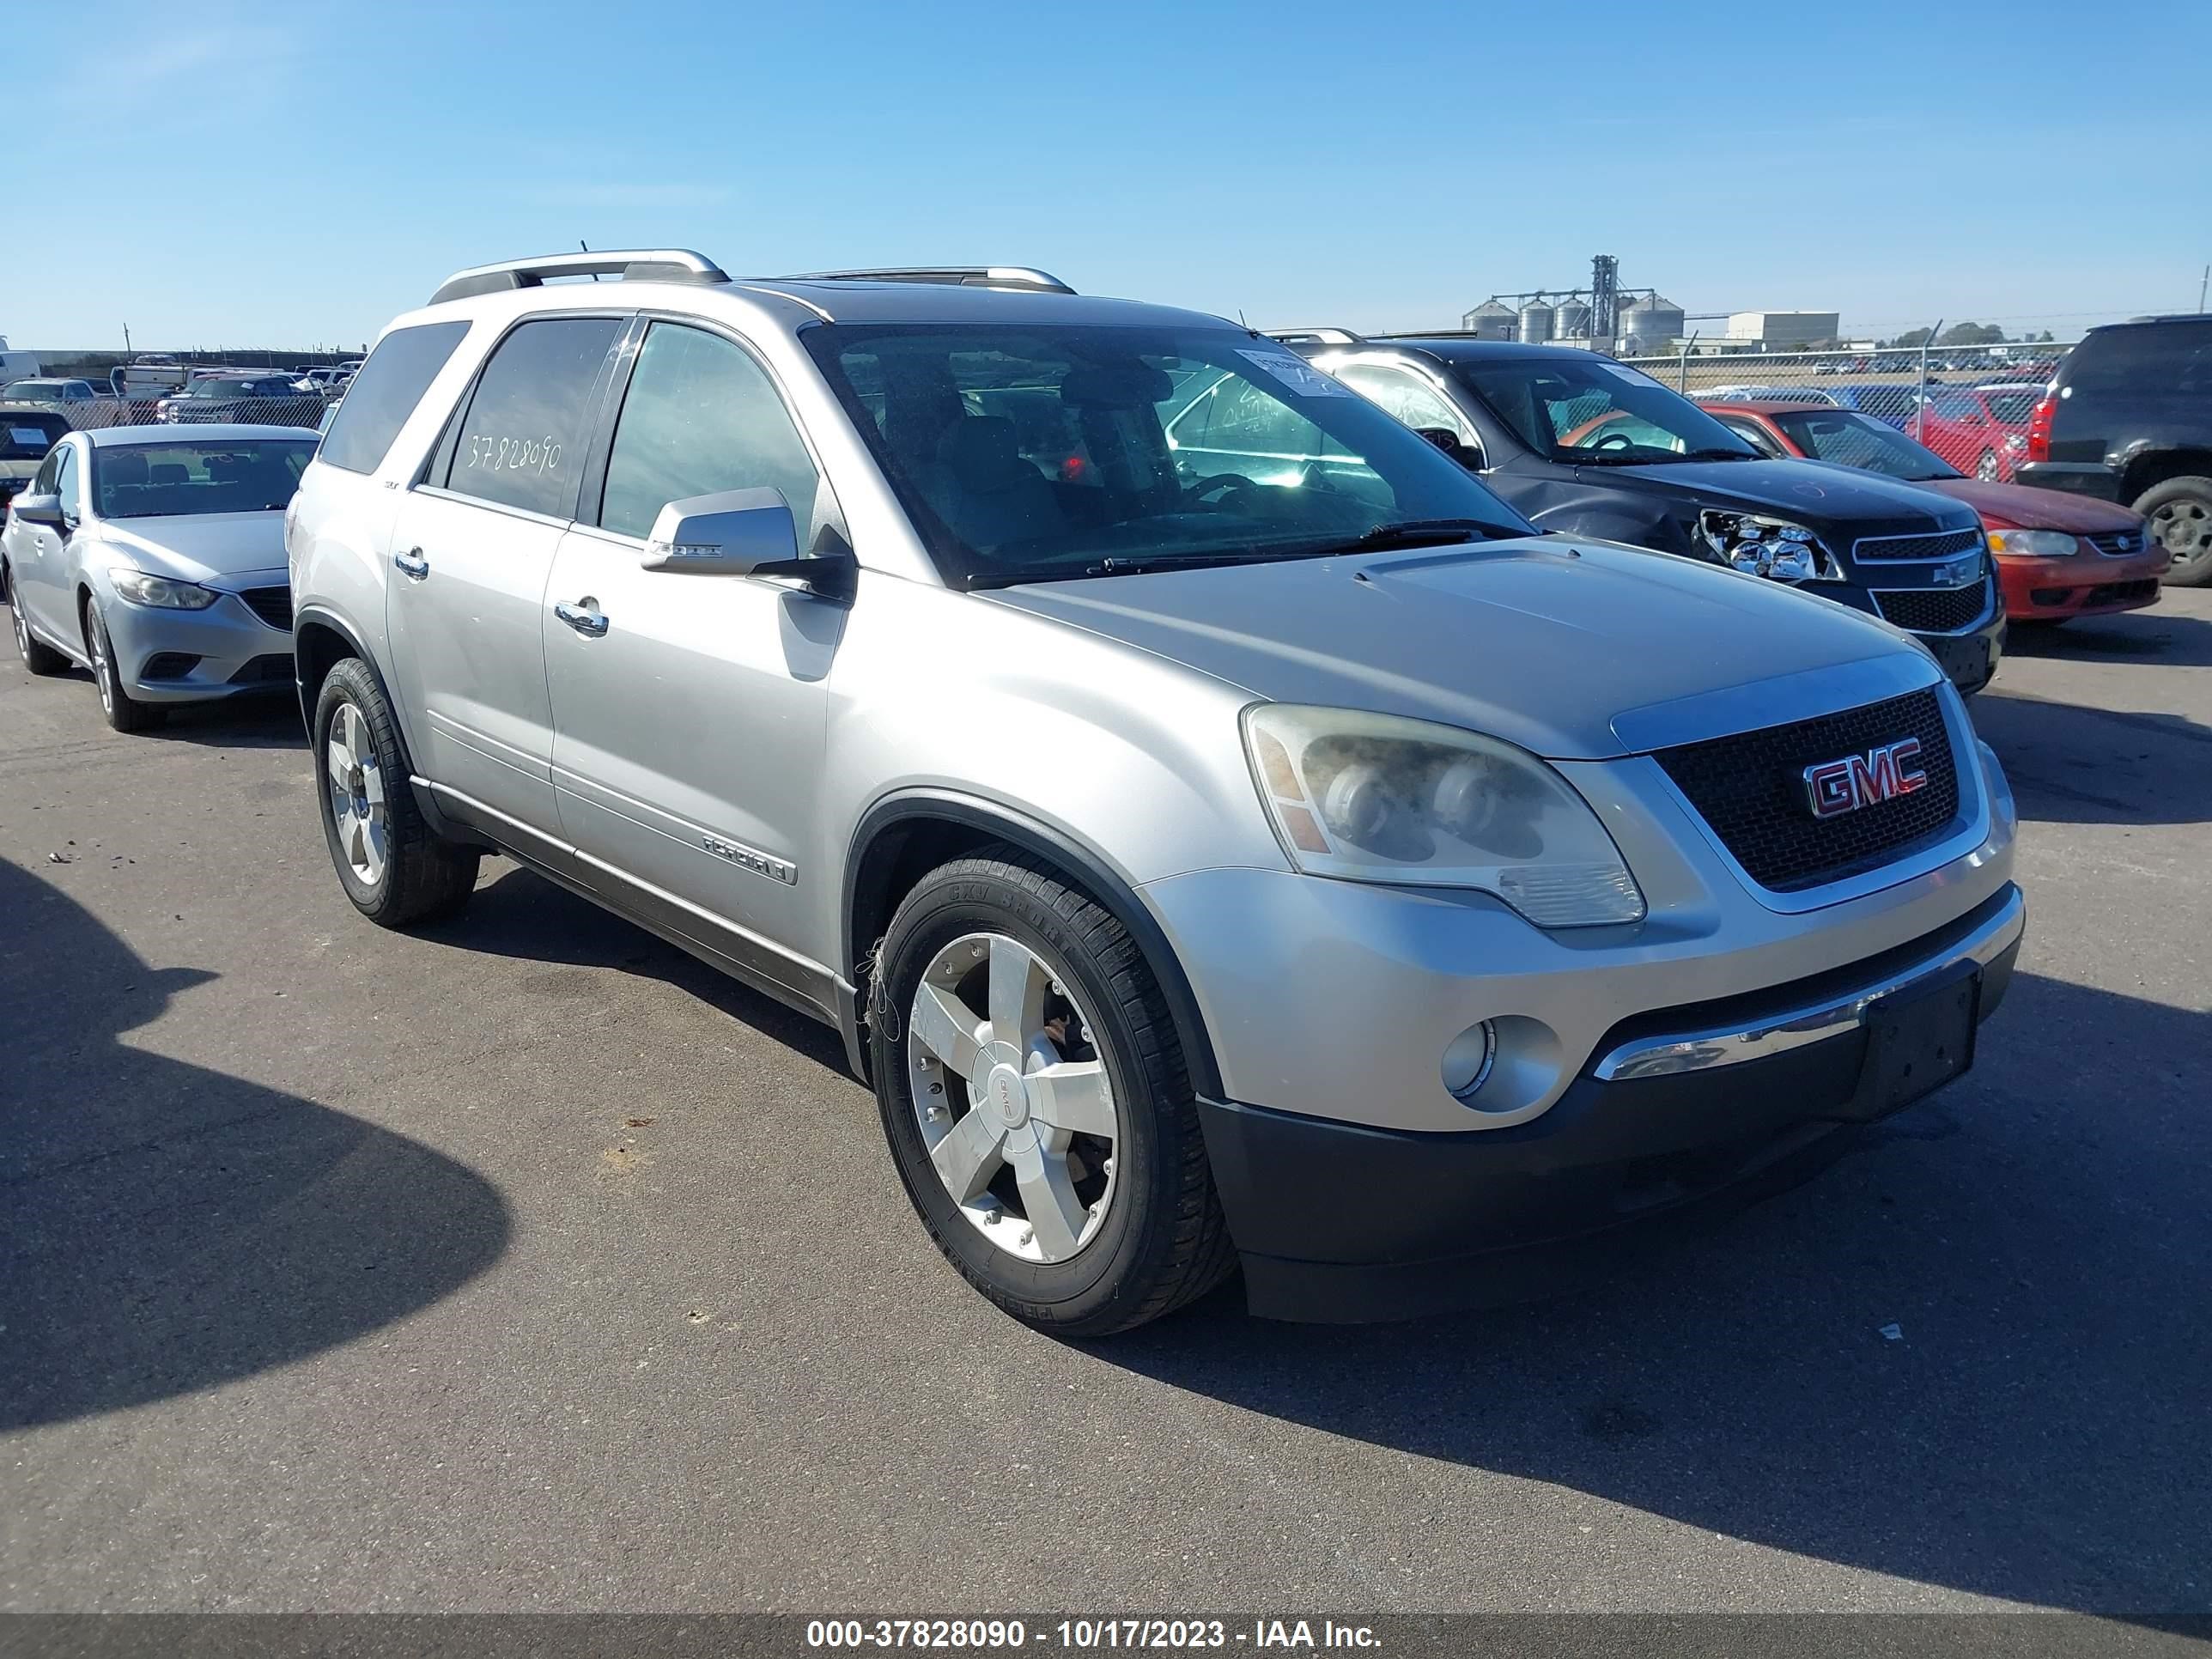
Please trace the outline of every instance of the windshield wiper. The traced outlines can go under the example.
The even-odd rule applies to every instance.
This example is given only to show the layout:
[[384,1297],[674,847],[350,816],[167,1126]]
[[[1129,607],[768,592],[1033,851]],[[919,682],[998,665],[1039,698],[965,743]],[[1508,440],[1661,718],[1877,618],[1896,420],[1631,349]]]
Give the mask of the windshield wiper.
[[1348,544],[1348,550],[1382,550],[1441,544],[1478,538],[1494,539],[1510,537],[1516,532],[1486,521],[1462,518],[1433,518],[1379,525],[1361,534]]

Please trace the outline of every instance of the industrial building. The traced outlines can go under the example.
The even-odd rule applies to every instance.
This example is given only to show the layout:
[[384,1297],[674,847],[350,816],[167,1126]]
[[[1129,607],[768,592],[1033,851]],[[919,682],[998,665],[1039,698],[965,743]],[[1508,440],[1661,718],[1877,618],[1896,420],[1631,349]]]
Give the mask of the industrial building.
[[1765,349],[1799,349],[1829,343],[1840,337],[1840,319],[1838,312],[1790,310],[1731,313],[1727,320],[1727,339],[1732,343],[1747,343]]
[[1595,256],[1589,286],[1494,295],[1462,315],[1461,330],[1479,338],[1581,347],[1630,357],[1662,355],[1681,349],[1692,337],[1692,323],[1705,325],[1694,350],[1700,354],[1796,349],[1835,340],[1840,334],[1839,313],[1822,311],[1781,310],[1726,313],[1724,331],[1712,327],[1723,313],[1691,313],[1651,289],[1624,289],[1618,282],[1618,261],[1613,255]]

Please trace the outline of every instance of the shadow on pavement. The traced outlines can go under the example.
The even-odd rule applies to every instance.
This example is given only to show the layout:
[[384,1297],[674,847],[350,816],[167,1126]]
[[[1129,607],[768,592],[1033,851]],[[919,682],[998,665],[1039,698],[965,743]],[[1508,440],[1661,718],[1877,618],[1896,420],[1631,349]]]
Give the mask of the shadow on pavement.
[[2037,822],[2131,825],[2197,823],[2212,819],[2212,730],[2177,714],[2111,709],[2017,696],[2007,691],[2001,680],[1972,702],[1972,718],[1979,735],[1996,750],[2014,791],[2023,818]]
[[152,738],[226,749],[306,748],[307,738],[296,698],[289,692],[258,694],[219,702],[173,706],[166,724]]
[[1913,1581],[2050,1607],[2130,1614],[2212,1608],[2212,1215],[2203,1174],[2212,1150],[2203,1082],[2212,1073],[2212,1018],[2022,974],[1983,1037],[1978,1070],[1948,1092],[1862,1134],[1820,1178],[1690,1243],[1624,1249],[1617,1273],[1564,1301],[1407,1325],[1346,1329],[1269,1324],[1243,1317],[1233,1284],[1200,1309],[1091,1349],[1097,1359],[1263,1414],[1380,1446],[1572,1489],[1721,1535]]
[[0,860],[0,1042],[9,1104],[0,1114],[0,1431],[64,1421],[212,1388],[353,1340],[440,1299],[499,1258],[510,1232],[507,1206],[486,1181],[428,1147],[314,1103],[131,1046],[122,1035],[159,1017],[174,995],[212,976],[191,969],[153,969],[74,901],[15,866]]
[[502,860],[487,860],[486,870],[492,873],[456,918],[419,929],[419,936],[451,947],[526,961],[611,969],[664,981],[751,1027],[766,1036],[838,1072],[848,1074],[842,1038],[830,1027],[740,983],[657,937],[525,868]]
[[2172,589],[2159,605],[2142,611],[2077,620],[2053,627],[2016,623],[2008,629],[2005,649],[2007,657],[2068,659],[2097,662],[2143,662],[2172,666],[2212,666],[2212,622],[2171,609]]

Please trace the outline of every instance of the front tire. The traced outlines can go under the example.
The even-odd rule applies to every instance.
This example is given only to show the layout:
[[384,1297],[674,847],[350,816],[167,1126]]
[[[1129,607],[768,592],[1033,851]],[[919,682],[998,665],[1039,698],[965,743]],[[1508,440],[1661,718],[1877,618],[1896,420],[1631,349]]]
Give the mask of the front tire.
[[4,577],[11,611],[12,629],[16,649],[28,673],[43,677],[58,675],[70,665],[66,656],[35,638],[30,630],[23,603],[13,583],[12,573],[0,566],[0,577]]
[[1049,866],[1010,847],[996,847],[932,871],[900,904],[878,955],[869,1039],[882,1123],[902,1182],[934,1242],[968,1281],[1000,1309],[1036,1328],[1062,1336],[1100,1336],[1146,1323],[1200,1296],[1227,1277],[1235,1258],[1210,1171],[1184,1056],[1161,989],[1126,927]]
[[319,812],[334,866],[348,897],[362,914],[382,927],[399,928],[442,918],[460,910],[472,893],[481,862],[478,852],[453,846],[436,836],[415,803],[404,750],[388,702],[373,672],[358,658],[347,658],[333,667],[320,686],[313,730]]
[[2176,586],[2202,586],[2212,582],[2212,477],[2185,476],[2167,479],[2144,493],[2133,503],[2134,510],[2145,515],[2152,538],[2165,546],[2172,558],[2163,580]]
[[1986,449],[1980,453],[1975,470],[1975,477],[1982,482],[1998,482],[2002,477],[1998,456],[1992,451]]
[[83,635],[104,715],[113,730],[129,734],[158,728],[167,722],[167,708],[132,699],[122,684],[114,657],[112,643],[96,603],[88,598],[83,611]]

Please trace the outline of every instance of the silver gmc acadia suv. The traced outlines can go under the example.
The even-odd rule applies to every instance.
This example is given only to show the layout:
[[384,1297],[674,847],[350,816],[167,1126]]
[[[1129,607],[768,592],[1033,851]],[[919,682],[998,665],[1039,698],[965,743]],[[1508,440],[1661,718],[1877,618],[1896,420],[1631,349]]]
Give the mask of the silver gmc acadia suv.
[[[1251,1308],[1289,1318],[1372,1319],[1495,1297],[1532,1261],[1604,1255],[1636,1218],[1787,1178],[1829,1130],[1888,1114],[1960,1073],[2008,982],[2023,927],[2008,787],[1930,656],[1884,623],[1749,574],[1532,528],[1459,464],[1278,343],[1214,317],[1076,294],[1031,269],[927,269],[735,281],[694,252],[555,256],[460,272],[381,336],[307,471],[288,520],[299,672],[328,844],[346,895],[372,921],[398,927],[455,912],[495,849],[841,1030],[924,1225],[969,1282],[1017,1318],[1066,1334],[1133,1327],[1203,1293],[1240,1262]],[[1241,471],[1179,452],[1165,429],[1200,380],[1213,434],[1269,437]]]

